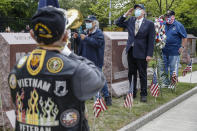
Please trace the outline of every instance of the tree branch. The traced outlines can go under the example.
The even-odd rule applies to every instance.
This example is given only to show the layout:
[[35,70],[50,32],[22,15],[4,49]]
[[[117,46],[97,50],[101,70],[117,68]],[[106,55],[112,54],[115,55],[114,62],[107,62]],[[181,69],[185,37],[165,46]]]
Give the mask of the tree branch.
[[158,5],[159,8],[160,6],[159,1],[157,0],[156,1]]
[[169,10],[172,6],[175,0],[172,0],[170,5],[169,8]]

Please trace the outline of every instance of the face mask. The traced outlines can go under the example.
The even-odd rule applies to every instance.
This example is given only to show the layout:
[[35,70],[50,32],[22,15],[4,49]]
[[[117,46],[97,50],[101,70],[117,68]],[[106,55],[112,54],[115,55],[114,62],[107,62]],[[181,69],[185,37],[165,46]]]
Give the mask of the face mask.
[[86,29],[92,29],[92,23],[86,23]]
[[139,9],[135,10],[135,17],[137,17],[141,16],[141,12],[143,12]]
[[174,21],[175,17],[171,16],[171,17],[165,19],[167,24],[172,24]]

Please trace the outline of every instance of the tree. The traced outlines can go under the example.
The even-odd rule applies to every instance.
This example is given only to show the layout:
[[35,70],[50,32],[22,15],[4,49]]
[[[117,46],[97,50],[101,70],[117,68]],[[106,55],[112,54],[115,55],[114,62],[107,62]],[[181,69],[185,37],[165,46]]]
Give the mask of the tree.
[[38,1],[36,0],[1,0],[0,3],[0,18],[1,16],[0,22],[1,20],[0,30],[4,30],[5,28],[5,27],[9,26],[15,31],[22,31],[20,30],[25,29],[25,25],[30,23],[30,19],[34,13],[35,13],[37,9],[37,5]]
[[181,22],[182,22],[183,25],[187,27],[197,27],[197,1],[195,0],[183,0],[179,3],[181,4],[177,7],[174,6],[173,9],[175,10],[176,14],[176,18]]
[[91,7],[91,3],[95,4],[94,3],[97,1],[95,0],[59,0],[60,7],[67,10],[73,8],[78,10],[82,13],[84,17],[86,17],[90,14],[92,14],[91,10],[89,8]]

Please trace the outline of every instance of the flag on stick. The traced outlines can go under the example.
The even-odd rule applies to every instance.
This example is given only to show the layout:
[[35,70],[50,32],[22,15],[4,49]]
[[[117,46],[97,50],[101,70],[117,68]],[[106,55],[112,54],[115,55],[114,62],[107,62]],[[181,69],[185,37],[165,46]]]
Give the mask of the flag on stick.
[[128,93],[124,102],[124,107],[127,108],[132,108],[133,102],[133,95],[130,91],[130,93]]
[[127,94],[126,98],[124,102],[124,107],[127,108],[132,108],[133,104],[133,88],[134,86],[133,77],[132,75],[132,80],[130,85],[129,92]]
[[176,74],[176,71],[173,71],[172,78],[171,79],[171,83],[169,87],[169,88],[174,89],[175,88],[178,81],[178,78]]
[[103,99],[98,92],[97,98],[94,104],[93,108],[94,116],[97,117],[98,117],[101,111],[103,111],[107,110],[107,107]]
[[192,70],[192,59],[190,62],[183,71],[182,74],[184,76],[189,72],[193,71]]
[[150,89],[152,96],[157,97],[158,97],[159,93],[159,87],[158,89],[159,85],[157,79],[156,73],[154,70],[153,77],[151,87]]

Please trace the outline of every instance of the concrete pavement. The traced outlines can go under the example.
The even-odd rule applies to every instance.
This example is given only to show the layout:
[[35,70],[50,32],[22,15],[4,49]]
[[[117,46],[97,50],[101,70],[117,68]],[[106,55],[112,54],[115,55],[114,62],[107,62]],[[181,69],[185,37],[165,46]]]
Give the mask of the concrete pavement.
[[197,94],[194,94],[194,95],[185,100],[176,106],[172,108],[157,118],[151,121],[142,127],[135,131],[197,131]]
[[189,82],[193,83],[197,83],[197,71],[194,71],[194,72],[186,74],[186,76],[182,76],[178,77],[179,82],[191,83]]

